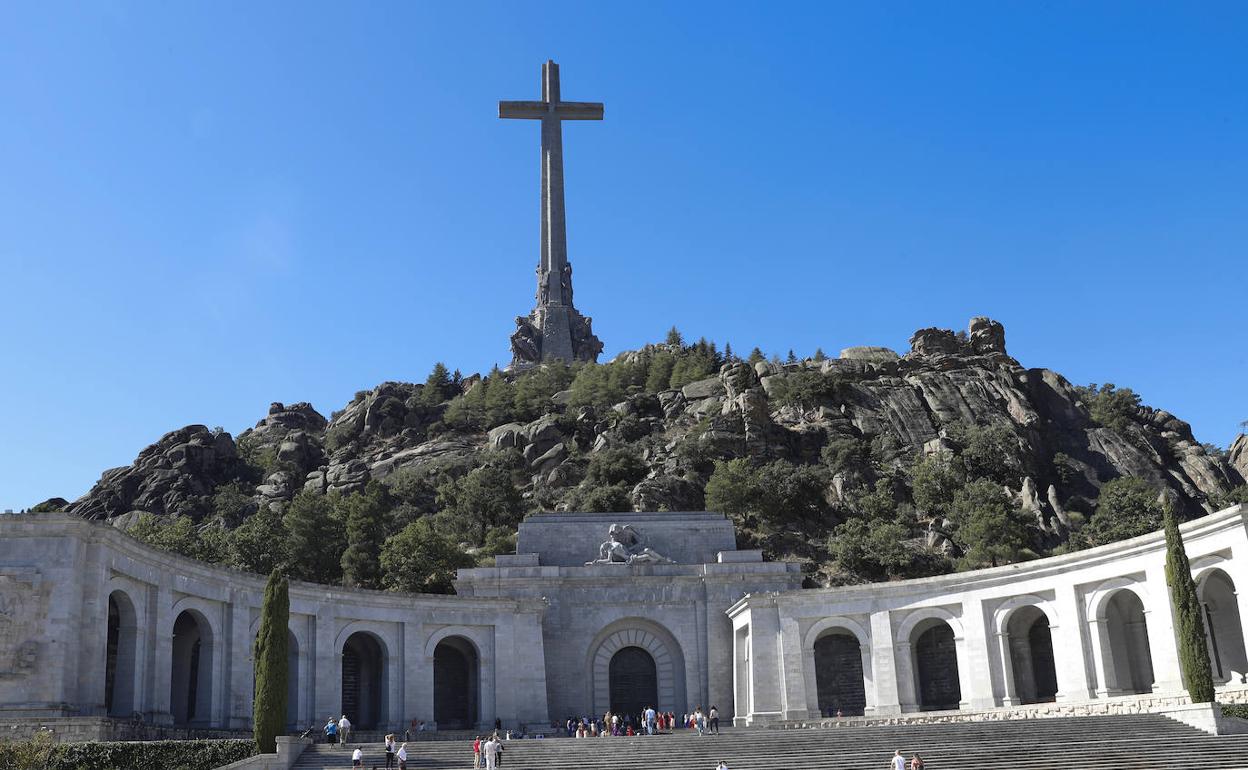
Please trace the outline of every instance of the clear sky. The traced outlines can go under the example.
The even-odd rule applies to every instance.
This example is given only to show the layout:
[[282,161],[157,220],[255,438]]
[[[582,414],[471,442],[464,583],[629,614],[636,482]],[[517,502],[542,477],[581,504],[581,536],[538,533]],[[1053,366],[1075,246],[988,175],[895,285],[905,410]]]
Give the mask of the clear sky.
[[926,325],[961,329],[977,313],[1003,321],[1010,352],[1026,366],[1054,368],[1076,382],[1115,382],[1191,422],[1200,440],[1228,445],[1248,415],[1248,323],[1248,2],[827,3],[0,2],[0,510],[84,493],[104,469],[126,464],[164,432],[195,422],[239,432],[264,416],[270,401],[310,401],[326,415],[382,380],[422,380],[438,359],[468,373],[506,362],[514,317],[531,309],[537,253],[538,125],[496,119],[498,99],[539,99],[541,61],[560,63],[565,99],[605,102],[605,122],[565,125],[569,254],[575,266],[576,299],[611,354],[660,339],[668,328],[781,354],[877,343],[905,351],[910,333]]

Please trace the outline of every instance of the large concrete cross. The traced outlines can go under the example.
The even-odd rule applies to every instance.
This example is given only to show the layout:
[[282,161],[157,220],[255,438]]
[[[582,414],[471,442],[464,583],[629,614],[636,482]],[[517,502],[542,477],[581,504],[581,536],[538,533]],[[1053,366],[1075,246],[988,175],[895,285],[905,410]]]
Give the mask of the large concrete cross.
[[602,103],[561,101],[558,65],[549,59],[542,67],[542,101],[499,101],[499,118],[541,120],[541,254],[539,269],[538,305],[571,305],[571,285],[567,256],[561,121],[566,120],[603,120],[604,108]]

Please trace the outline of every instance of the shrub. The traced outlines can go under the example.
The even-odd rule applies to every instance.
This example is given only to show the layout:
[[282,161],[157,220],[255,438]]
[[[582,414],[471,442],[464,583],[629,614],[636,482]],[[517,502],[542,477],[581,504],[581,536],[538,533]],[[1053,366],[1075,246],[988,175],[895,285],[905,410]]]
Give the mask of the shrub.
[[1118,389],[1113,383],[1107,383],[1102,386],[1093,383],[1077,390],[1088,408],[1092,418],[1096,423],[1120,432],[1127,428],[1135,419],[1138,414],[1140,406],[1140,397],[1129,388]]
[[1163,524],[1162,508],[1158,500],[1158,490],[1144,480],[1133,477],[1120,477],[1104,484],[1101,488],[1094,514],[1086,527],[1080,531],[1080,536],[1088,545],[1099,545],[1142,535],[1161,528]]
[[429,518],[422,518],[410,524],[397,534],[387,538],[382,548],[380,558],[384,585],[387,589],[412,592],[451,593],[456,570],[461,567],[475,566],[475,559],[462,551],[452,539],[438,530]]
[[640,456],[640,449],[629,446],[600,451],[591,456],[586,472],[585,483],[592,486],[619,484],[635,485],[644,478],[648,470],[645,463]]
[[49,745],[47,738],[36,738],[26,741],[0,741],[0,768],[19,770],[163,770],[174,767],[180,770],[211,770],[246,758],[256,753],[254,740],[212,740],[125,742],[92,742]]

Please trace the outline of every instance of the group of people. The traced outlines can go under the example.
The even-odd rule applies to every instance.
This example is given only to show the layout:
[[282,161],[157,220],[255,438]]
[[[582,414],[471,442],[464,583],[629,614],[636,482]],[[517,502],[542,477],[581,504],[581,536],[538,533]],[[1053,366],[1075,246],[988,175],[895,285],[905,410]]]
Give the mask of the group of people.
[[607,712],[600,718],[587,716],[567,718],[563,726],[567,736],[576,738],[645,735],[655,735],[661,732],[669,732],[678,727],[697,730],[699,735],[719,734],[719,713],[716,706],[712,706],[707,713],[699,706],[692,711],[679,716],[673,712],[657,712],[652,705],[647,707],[639,714]]
[[498,733],[494,732],[488,736],[477,736],[473,743],[473,770],[495,770],[501,766],[502,754],[504,747]]
[[891,758],[889,770],[924,770],[924,762],[918,753],[914,753],[908,765],[900,749],[897,749],[893,757]]

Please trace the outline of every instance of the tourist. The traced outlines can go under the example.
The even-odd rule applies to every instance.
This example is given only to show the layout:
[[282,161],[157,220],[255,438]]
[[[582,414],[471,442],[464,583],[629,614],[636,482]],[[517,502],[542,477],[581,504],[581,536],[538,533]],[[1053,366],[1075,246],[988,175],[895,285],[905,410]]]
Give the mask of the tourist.
[[337,735],[337,724],[331,716],[328,720],[324,728],[324,732],[326,737],[326,742],[331,745],[336,743]]
[[486,762],[486,770],[496,770],[497,766],[498,754],[501,748],[501,743],[497,740],[495,736],[491,735],[490,737],[481,748]]
[[712,705],[709,712],[710,724],[710,728],[714,733],[715,735],[719,735],[719,714],[716,706]]
[[343,714],[337,725],[340,744],[345,746],[349,739],[349,735],[353,726],[345,714]]
[[395,734],[387,734],[384,739],[385,745],[386,763],[385,767],[388,769],[393,767],[394,759],[395,759],[394,754],[396,749]]
[[482,736],[476,736],[473,743],[473,766],[474,770],[478,770],[481,766],[482,752]]
[[721,760],[717,766],[716,770],[729,770],[727,763],[725,761]]
[[406,746],[406,741],[399,746],[397,753],[398,765],[398,770],[406,770],[407,755]]
[[912,758],[910,764],[910,770],[924,770],[924,762],[920,756],[916,752]]
[[353,768],[363,768],[363,753],[361,747],[357,746],[352,755],[352,764]]
[[889,770],[906,770],[906,762],[899,748],[897,749],[893,757],[892,757]]
[[694,714],[694,726],[696,729],[698,736],[703,736],[705,732],[705,718],[700,705],[696,707]]
[[655,735],[657,726],[656,724],[657,716],[655,709],[651,706],[647,706],[644,712],[644,716],[646,731],[646,735]]

